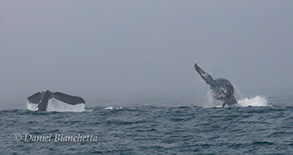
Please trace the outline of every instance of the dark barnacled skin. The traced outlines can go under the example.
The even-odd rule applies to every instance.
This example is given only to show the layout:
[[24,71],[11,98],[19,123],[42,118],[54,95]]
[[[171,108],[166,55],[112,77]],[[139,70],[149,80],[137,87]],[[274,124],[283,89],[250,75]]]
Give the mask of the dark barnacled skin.
[[234,89],[230,81],[226,80],[228,79],[221,78],[214,80],[212,76],[211,75],[207,73],[196,64],[194,64],[195,69],[206,83],[210,85],[210,89],[212,90],[212,97],[223,102],[222,106],[223,108],[226,104],[230,106],[237,104],[237,102],[234,96]]

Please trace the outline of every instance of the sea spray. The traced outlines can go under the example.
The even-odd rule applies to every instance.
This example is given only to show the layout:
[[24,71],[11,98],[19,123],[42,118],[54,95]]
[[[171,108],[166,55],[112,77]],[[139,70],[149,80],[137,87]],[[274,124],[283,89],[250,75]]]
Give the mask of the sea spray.
[[[240,99],[237,101],[239,106],[243,107],[254,106],[271,106],[268,103],[267,99],[263,96],[259,96],[259,95],[254,97],[248,98],[244,98]],[[211,94],[212,93],[211,89],[210,91],[208,91],[207,95],[207,99],[208,103],[203,107],[214,107],[220,104],[221,104],[221,102],[213,98]],[[240,90],[239,93],[241,96]]]
[[236,85],[233,83],[232,83],[234,87],[234,93],[236,98],[239,97],[240,98],[244,98],[242,93],[241,93],[239,88],[236,86],[238,85]]
[[206,97],[208,101],[208,104],[205,106],[203,107],[214,107],[220,104],[220,101],[219,101],[212,97],[212,92],[213,94],[212,90],[209,90],[207,93]]
[[238,104],[242,106],[242,107],[253,106],[269,106],[269,105],[266,98],[262,96],[257,96],[250,98],[246,98],[239,100],[238,99]]

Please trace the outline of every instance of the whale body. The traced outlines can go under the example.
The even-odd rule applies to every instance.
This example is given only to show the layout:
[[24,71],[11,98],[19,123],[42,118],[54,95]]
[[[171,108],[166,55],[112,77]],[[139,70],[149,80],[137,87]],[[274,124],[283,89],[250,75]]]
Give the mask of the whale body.
[[231,106],[235,106],[237,103],[237,101],[234,96],[234,90],[233,86],[230,81],[224,78],[219,78],[214,80],[212,76],[206,72],[195,63],[194,65],[195,69],[199,74],[204,81],[209,85],[210,85],[210,90],[211,88],[212,92],[211,96],[215,99],[222,102],[222,105],[220,106],[224,107],[226,105]]
[[59,92],[52,92],[48,90],[42,92],[38,92],[32,95],[27,98],[27,109],[31,111],[84,111],[85,109],[85,101],[82,97],[74,96]]

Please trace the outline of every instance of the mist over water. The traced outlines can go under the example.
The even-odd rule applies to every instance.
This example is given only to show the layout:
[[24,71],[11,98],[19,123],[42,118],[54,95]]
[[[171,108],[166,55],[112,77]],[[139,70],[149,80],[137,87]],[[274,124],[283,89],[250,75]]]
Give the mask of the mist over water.
[[288,15],[292,14],[292,1],[270,1],[264,4],[257,1],[221,1],[217,2],[201,1],[178,1],[174,0],[162,1],[126,1],[114,3],[107,1],[86,1],[62,2],[54,0],[48,2],[32,0],[15,3],[10,1],[2,1],[0,8],[0,32],[1,50],[0,66],[1,74],[0,85],[0,92],[23,92],[32,93],[45,90],[60,91],[71,94],[77,92],[104,92],[147,90],[167,90],[191,89],[202,86],[201,81],[195,79],[196,75],[193,68],[194,60],[215,77],[224,77],[237,85],[241,91],[245,91],[246,87],[287,87],[292,88],[291,78],[293,74],[291,67],[292,63],[292,32],[293,22]]

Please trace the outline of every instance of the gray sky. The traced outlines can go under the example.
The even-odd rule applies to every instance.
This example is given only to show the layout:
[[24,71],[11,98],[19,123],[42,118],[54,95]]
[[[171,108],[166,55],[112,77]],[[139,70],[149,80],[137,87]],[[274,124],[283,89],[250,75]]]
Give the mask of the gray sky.
[[215,77],[225,77],[229,79],[241,90],[251,87],[293,87],[292,77],[293,73],[293,1],[289,0],[278,1],[274,0],[223,0],[219,1],[193,0],[142,0],[104,1],[88,0],[84,1],[54,0],[47,1],[31,0],[0,0],[0,69],[1,73],[0,84],[0,92],[34,92],[47,89],[66,91],[109,91],[164,90],[196,89],[205,87],[204,83],[194,71],[193,66],[194,61]]

